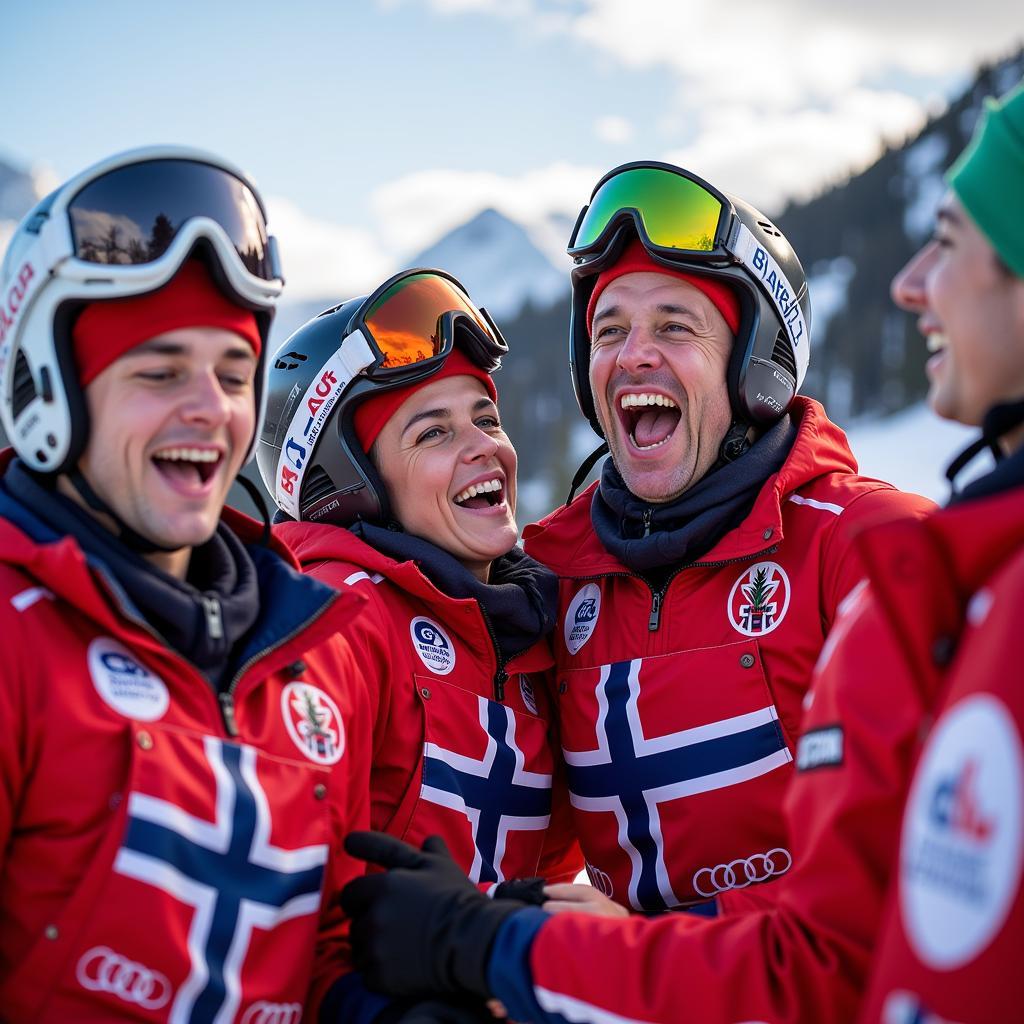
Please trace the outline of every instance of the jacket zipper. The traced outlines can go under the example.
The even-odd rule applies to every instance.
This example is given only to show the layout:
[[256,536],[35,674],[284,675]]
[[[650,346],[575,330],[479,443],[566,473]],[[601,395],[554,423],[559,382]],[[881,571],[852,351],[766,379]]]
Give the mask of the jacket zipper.
[[[271,651],[289,642],[320,618],[335,602],[339,595],[335,593],[312,615],[285,636],[251,656],[240,668],[227,688],[218,692],[216,696],[226,734],[232,738],[240,735],[235,714],[234,697],[235,690],[241,678],[250,667]],[[166,641],[150,624],[129,611],[127,596],[118,583],[103,570],[94,567],[124,616],[167,648]],[[212,638],[212,619],[207,597],[202,597]],[[219,604],[215,598],[211,598],[216,607],[216,622],[222,627]],[[171,654],[190,664],[175,651]]]
[[217,695],[226,731],[231,738],[239,735],[235,713],[234,696],[238,684],[250,667],[262,659],[271,651],[285,645],[323,616],[333,605],[340,595],[336,593],[321,605],[314,613],[286,635],[249,657],[243,665],[238,669],[229,685]]
[[493,680],[493,693],[495,702],[503,703],[505,694],[505,684],[508,678],[505,667],[509,660],[502,658],[496,635],[493,629],[490,618],[485,608],[480,603],[479,607],[495,653],[497,662],[497,668]]
[[759,558],[777,551],[779,545],[774,545],[760,552],[731,559],[709,562],[696,561],[682,566],[670,576],[659,590],[652,589],[652,604],[648,624],[648,632],[656,632],[660,627],[661,611],[668,588],[673,580],[684,571],[691,568],[715,568],[748,561],[753,558]]

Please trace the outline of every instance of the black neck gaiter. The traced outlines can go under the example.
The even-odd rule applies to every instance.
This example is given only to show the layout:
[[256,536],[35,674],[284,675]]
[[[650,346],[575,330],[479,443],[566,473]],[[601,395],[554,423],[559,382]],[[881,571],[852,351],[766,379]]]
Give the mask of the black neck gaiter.
[[591,518],[594,529],[606,550],[634,572],[645,574],[696,561],[747,517],[765,481],[783,465],[795,440],[797,429],[788,415],[774,425],[738,459],[713,470],[673,501],[661,504],[646,502],[630,492],[610,457],[604,465],[600,485],[593,495]]

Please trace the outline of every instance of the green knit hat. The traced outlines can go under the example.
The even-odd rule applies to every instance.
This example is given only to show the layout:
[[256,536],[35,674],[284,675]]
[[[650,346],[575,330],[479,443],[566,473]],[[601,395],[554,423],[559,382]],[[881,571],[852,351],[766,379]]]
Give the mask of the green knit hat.
[[976,224],[1008,267],[1018,276],[1024,277],[1024,81],[1000,100],[986,99],[984,114],[970,144],[947,173],[947,181]]

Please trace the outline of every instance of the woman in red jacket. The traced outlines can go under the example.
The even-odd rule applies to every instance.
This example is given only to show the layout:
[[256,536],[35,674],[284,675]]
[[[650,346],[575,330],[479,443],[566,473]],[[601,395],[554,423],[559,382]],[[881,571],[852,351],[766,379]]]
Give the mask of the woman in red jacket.
[[485,891],[508,890],[507,880],[539,876],[551,882],[570,882],[583,865],[569,831],[567,808],[552,751],[551,714],[542,677],[552,663],[547,638],[556,614],[557,583],[553,574],[516,547],[516,451],[502,429],[491,375],[508,349],[498,328],[453,278],[439,271],[406,271],[365,297],[355,298],[319,315],[288,339],[272,364],[268,387],[268,415],[258,454],[260,473],[288,521],[276,527],[309,573],[339,588],[350,586],[370,597],[365,610],[352,621],[346,635],[359,652],[377,709],[372,772],[373,827],[418,844],[428,835],[442,835],[462,869]]

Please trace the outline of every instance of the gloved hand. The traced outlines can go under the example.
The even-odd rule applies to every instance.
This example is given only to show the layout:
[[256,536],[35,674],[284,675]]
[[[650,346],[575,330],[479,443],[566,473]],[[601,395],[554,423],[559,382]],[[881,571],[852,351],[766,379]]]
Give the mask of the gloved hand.
[[340,902],[352,921],[350,933],[354,960],[368,986],[393,996],[418,996],[468,993],[488,999],[486,972],[491,945],[503,920],[526,905],[516,900],[493,900],[481,894],[451,857],[441,837],[428,837],[421,851],[385,833],[353,832],[344,841],[348,853],[389,870],[356,878],[343,889]]
[[492,899],[514,899],[535,906],[543,906],[548,898],[545,892],[546,881],[540,877],[530,877],[528,878],[514,879],[503,881],[496,886],[492,895]]

